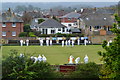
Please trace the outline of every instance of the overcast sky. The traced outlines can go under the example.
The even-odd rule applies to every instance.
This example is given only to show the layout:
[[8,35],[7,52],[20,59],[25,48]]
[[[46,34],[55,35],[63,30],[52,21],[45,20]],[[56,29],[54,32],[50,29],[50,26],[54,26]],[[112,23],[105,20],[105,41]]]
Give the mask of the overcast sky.
[[119,2],[120,0],[0,0],[0,1],[5,2]]

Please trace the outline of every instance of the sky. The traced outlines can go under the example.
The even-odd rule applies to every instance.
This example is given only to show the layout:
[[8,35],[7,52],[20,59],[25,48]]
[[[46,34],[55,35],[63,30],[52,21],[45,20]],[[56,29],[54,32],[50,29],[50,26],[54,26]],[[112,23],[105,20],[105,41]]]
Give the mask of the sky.
[[4,2],[119,2],[120,0],[0,0],[1,3],[1,1]]

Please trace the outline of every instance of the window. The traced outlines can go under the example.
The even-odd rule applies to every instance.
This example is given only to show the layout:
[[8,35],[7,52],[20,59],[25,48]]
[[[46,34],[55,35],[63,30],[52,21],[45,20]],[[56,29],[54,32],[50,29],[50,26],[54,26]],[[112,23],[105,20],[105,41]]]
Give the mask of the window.
[[12,25],[12,27],[16,27],[16,23],[13,22]]
[[69,29],[67,29],[67,32],[69,32]]
[[68,18],[68,20],[71,20],[71,18]]
[[16,36],[16,32],[12,32],[12,36]]
[[51,34],[54,34],[55,32],[55,30],[51,30]]
[[61,29],[58,29],[58,31],[61,31]]
[[6,32],[2,32],[2,36],[6,36]]
[[68,26],[71,26],[71,24],[68,24]]
[[63,26],[62,30],[63,29],[62,31],[65,32],[65,28]]
[[2,27],[6,27],[6,23],[4,21],[2,24]]

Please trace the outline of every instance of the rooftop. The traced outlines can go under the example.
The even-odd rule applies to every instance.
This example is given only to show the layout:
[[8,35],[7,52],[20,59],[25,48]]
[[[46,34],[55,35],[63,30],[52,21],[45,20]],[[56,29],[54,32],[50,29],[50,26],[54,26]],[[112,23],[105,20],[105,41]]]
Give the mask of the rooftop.
[[39,23],[40,28],[61,28],[66,27],[59,22],[53,19],[50,18],[46,20],[40,24]]

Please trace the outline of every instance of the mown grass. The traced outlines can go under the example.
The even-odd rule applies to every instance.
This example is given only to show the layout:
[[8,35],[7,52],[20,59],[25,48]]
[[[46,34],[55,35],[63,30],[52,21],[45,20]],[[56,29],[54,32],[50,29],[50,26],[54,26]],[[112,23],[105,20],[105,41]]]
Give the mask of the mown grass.
[[82,63],[85,61],[83,60],[85,55],[87,54],[89,58],[90,63],[91,62],[94,62],[99,64],[103,62],[100,61],[100,56],[96,53],[99,51],[103,51],[103,47],[102,49],[101,45],[86,45],[88,46],[81,45],[77,46],[79,45],[75,45],[74,47],[63,47],[60,45],[55,45],[51,46],[41,46],[43,47],[39,46],[21,46],[23,47],[19,46],[2,46],[2,56],[4,60],[9,54],[11,49],[15,49],[20,53],[24,53],[28,55],[29,56],[35,56],[37,57],[40,53],[41,55],[44,54],[47,58],[47,62],[49,62],[51,64],[67,64],[68,62],[68,58],[70,55],[71,53],[74,56],[74,58],[79,57],[80,57],[80,63]]

